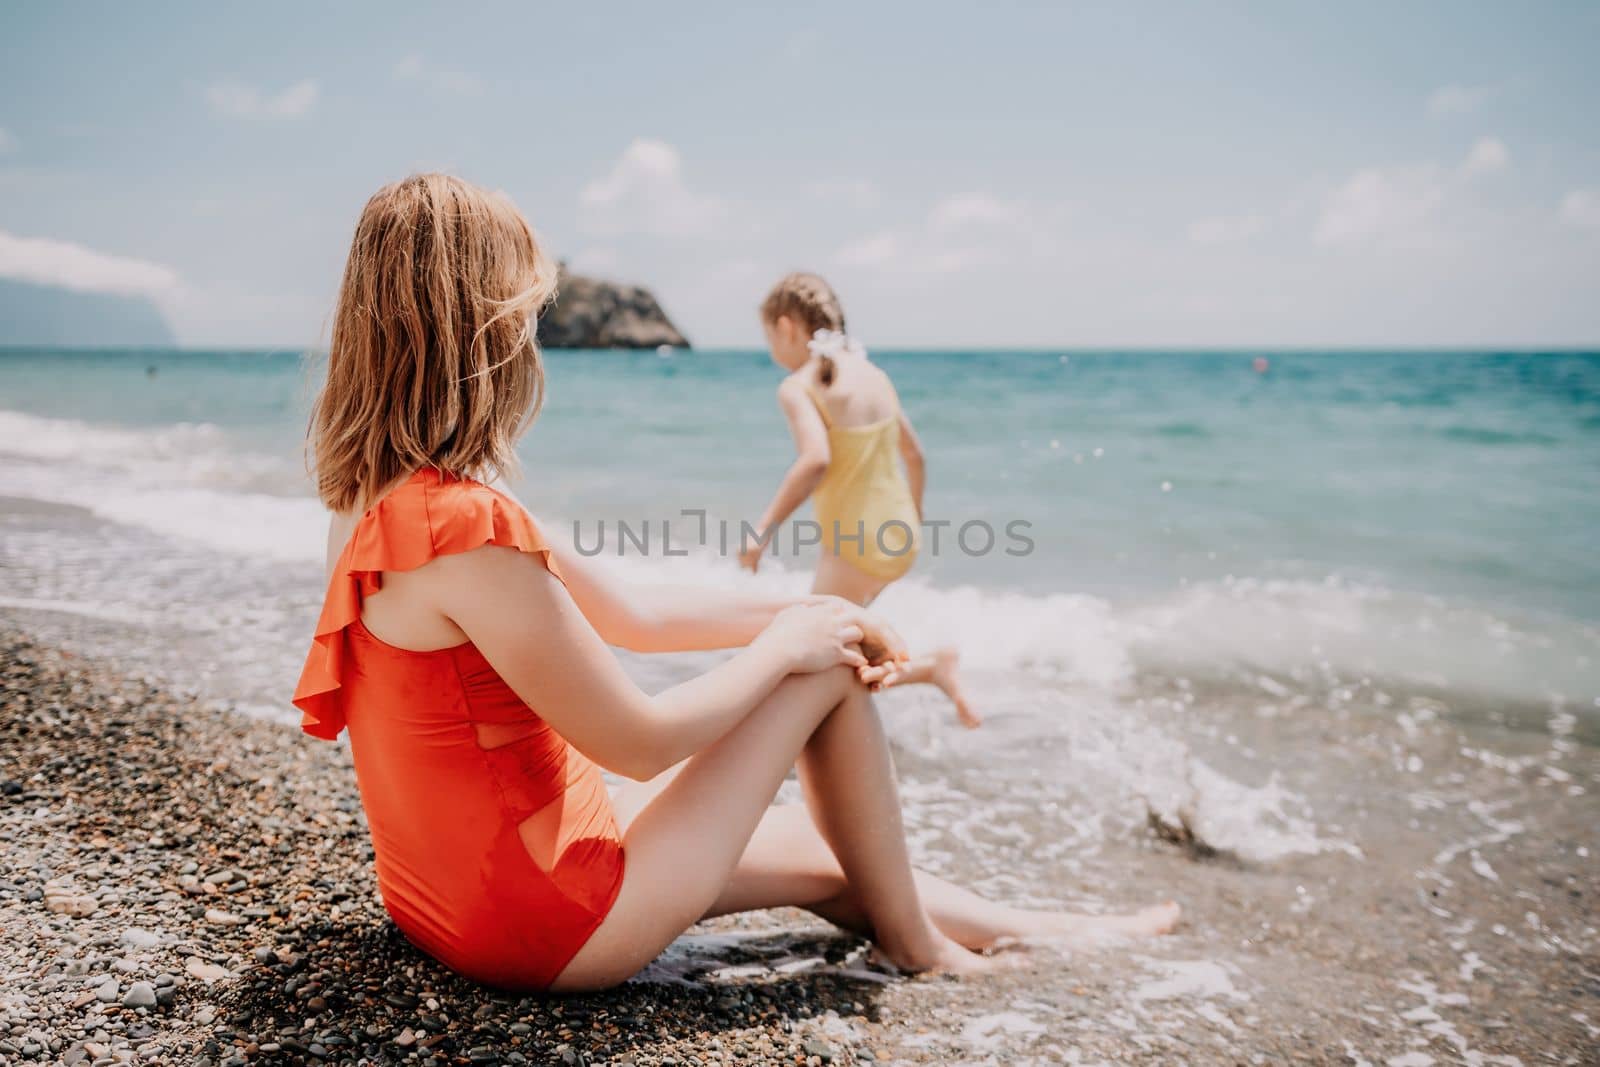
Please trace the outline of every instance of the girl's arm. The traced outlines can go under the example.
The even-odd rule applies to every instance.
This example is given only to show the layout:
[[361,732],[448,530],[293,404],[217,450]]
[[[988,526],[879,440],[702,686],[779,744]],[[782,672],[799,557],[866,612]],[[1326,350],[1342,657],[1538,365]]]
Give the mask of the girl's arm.
[[739,556],[741,564],[754,572],[757,568],[764,545],[773,530],[780,525],[809,498],[824,476],[831,458],[826,427],[798,377],[789,377],[778,388],[780,406],[786,417],[796,450],[796,458],[757,524],[757,543],[746,545]]
[[677,652],[741,647],[750,643],[783,609],[799,604],[821,602],[827,598],[812,596],[786,597],[691,586],[625,584],[616,580],[605,568],[569,549],[560,546],[553,551],[573,601],[605,643],[643,653]]
[[923,514],[923,498],[926,478],[924,454],[919,438],[912,425],[910,418],[902,407],[899,417],[899,436],[901,456],[906,468],[907,476],[919,520]]
[[706,673],[653,696],[640,691],[586,619],[563,584],[537,558],[510,548],[490,546],[439,558],[414,571],[413,590],[464,633],[517,695],[580,751],[608,770],[645,781],[720,738],[771,692],[785,676],[847,665],[860,669],[868,663],[856,646],[876,628],[871,614],[840,601],[794,607],[779,614],[747,648]]

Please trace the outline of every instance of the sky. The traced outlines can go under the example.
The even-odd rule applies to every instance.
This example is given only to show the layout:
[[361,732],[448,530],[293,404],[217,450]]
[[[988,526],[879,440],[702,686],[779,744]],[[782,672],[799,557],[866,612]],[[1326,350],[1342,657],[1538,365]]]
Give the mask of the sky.
[[17,4],[0,7],[0,277],[151,297],[187,346],[300,347],[324,340],[340,272],[360,206],[378,186],[417,170],[444,169],[512,196],[552,252],[582,272],[649,286],[696,345],[758,345],[755,306],[788,269],[819,270],[840,290],[854,332],[870,346],[1206,347],[1237,346],[1591,346],[1600,342],[1600,3],[1459,3],[940,4],[224,5]]

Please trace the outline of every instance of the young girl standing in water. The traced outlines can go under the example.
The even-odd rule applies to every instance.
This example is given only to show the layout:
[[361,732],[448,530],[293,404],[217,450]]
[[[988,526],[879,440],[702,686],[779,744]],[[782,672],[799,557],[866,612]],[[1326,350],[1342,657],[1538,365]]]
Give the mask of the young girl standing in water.
[[[910,569],[918,552],[925,470],[920,442],[887,374],[869,361],[863,348],[846,334],[842,305],[828,282],[813,273],[793,273],[780,280],[761,305],[761,318],[773,360],[791,373],[778,388],[778,397],[794,440],[797,456],[758,523],[759,540],[746,544],[740,562],[754,573],[771,534],[811,497],[823,540],[812,592],[836,595],[865,606]],[[974,729],[983,722],[960,686],[957,650],[946,647],[887,674],[882,685],[935,684],[952,700],[962,724]]]

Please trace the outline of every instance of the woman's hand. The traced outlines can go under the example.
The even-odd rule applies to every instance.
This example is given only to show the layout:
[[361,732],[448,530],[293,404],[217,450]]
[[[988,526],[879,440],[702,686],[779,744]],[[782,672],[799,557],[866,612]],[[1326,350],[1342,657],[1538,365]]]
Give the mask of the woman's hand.
[[906,643],[899,633],[879,615],[867,609],[846,602],[846,609],[864,633],[859,645],[870,666],[877,667],[886,667],[906,664],[910,658]]
[[855,667],[861,683],[876,691],[892,681],[910,659],[906,644],[896,630],[875,613],[835,596],[819,596],[781,611],[757,640],[787,653],[793,673],[807,673],[844,663]]
[[897,631],[878,615],[866,609],[852,606],[857,624],[864,632],[859,647],[868,661],[868,666],[857,668],[858,679],[871,690],[876,691],[894,682],[910,660],[907,646]]
[[790,606],[779,612],[754,643],[768,646],[781,652],[791,673],[810,673],[824,670],[845,663],[860,670],[871,665],[859,646],[866,634],[854,617],[856,609],[846,602],[830,598]]
[[858,670],[872,666],[859,647],[866,633],[854,616],[859,610],[846,602],[830,600],[793,605],[780,611],[753,644],[769,646],[784,657],[791,673],[810,673],[824,670],[846,663]]

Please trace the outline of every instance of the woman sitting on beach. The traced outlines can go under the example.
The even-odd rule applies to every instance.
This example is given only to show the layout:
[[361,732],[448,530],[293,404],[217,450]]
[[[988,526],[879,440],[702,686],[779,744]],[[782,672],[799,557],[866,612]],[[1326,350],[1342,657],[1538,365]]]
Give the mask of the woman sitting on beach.
[[[821,276],[798,271],[778,281],[759,309],[772,360],[789,372],[777,393],[797,455],[742,551],[740,563],[755,573],[765,545],[778,549],[773,533],[810,497],[822,540],[812,592],[835,595],[865,607],[911,568],[918,552],[925,470],[920,442],[887,373],[869,361],[863,348],[845,333],[845,316],[838,295]],[[962,723],[972,729],[983,721],[966,696],[959,679],[957,649],[947,647],[890,670],[882,685],[935,684],[952,702]]]
[[[420,175],[379,190],[361,214],[342,283],[325,380],[310,430],[319,494],[332,511],[328,591],[296,697],[308,733],[331,740],[347,728],[384,904],[408,939],[459,973],[494,986],[565,991],[606,988],[630,977],[703,916],[794,904],[874,939],[886,958],[905,970],[976,971],[989,963],[979,952],[1002,938],[1155,934],[1177,920],[1173,904],[1120,918],[1022,911],[987,901],[911,867],[888,749],[868,689],[905,656],[898,637],[871,613],[834,597],[775,601],[697,590],[687,595],[617,588],[546,537],[521,505],[485,482],[513,467],[512,445],[539,407],[543,380],[533,321],[554,287],[555,269],[511,203],[446,175]],[[716,668],[652,697],[626,676],[607,643],[645,652],[741,648]],[[798,760],[805,805],[769,808],[786,773]],[[600,768],[646,783],[624,789],[613,807]]]

